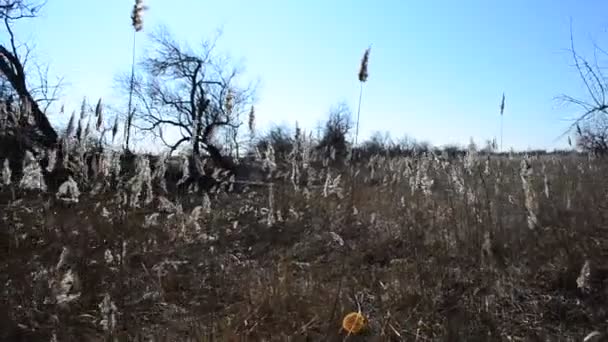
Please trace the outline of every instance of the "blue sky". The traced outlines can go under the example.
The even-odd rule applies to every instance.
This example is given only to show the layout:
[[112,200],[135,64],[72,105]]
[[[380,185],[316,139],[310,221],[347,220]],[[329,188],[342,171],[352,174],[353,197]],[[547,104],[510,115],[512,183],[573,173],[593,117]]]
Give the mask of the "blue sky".
[[[608,1],[514,0],[510,1],[466,0],[405,1],[401,0],[367,1],[360,0],[258,1],[148,0],[144,21],[144,32],[138,36],[138,54],[145,53],[147,34],[163,24],[180,40],[194,44],[222,29],[218,48],[245,66],[245,77],[260,81],[257,96],[258,128],[272,123],[294,125],[296,120],[304,127],[313,129],[333,105],[344,100],[356,111],[359,88],[357,73],[362,52],[371,44],[369,79],[365,85],[361,117],[361,135],[365,137],[376,131],[389,131],[394,138],[406,135],[438,145],[453,143],[466,144],[471,136],[479,143],[499,135],[500,121],[498,109],[502,92],[506,92],[504,146],[518,149],[566,147],[565,139],[557,140],[576,108],[562,106],[555,98],[559,94],[585,95],[569,57],[569,22],[572,17],[576,44],[582,52],[589,52],[593,40],[608,45]],[[67,82],[65,102],[75,109],[84,95],[94,101],[100,97],[120,104],[112,81],[117,74],[129,70],[132,32],[129,18],[132,2],[125,0],[85,1],[49,0],[40,17],[17,26],[19,38],[35,44],[35,55],[41,62],[48,62],[54,74],[64,76]],[[68,119],[52,114],[52,120],[60,122]]]

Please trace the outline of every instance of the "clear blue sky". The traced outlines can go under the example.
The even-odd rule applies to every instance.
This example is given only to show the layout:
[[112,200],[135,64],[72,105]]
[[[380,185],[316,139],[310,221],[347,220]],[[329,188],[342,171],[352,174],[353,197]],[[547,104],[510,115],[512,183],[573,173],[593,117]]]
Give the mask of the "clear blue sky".
[[[260,80],[257,105],[258,127],[263,127],[271,122],[293,125],[297,119],[301,125],[312,129],[332,105],[344,100],[356,111],[359,87],[357,73],[362,53],[368,45],[372,45],[368,81],[365,85],[361,121],[361,134],[367,136],[374,131],[389,131],[394,138],[406,134],[438,145],[450,143],[466,144],[471,136],[479,143],[499,135],[499,103],[502,92],[506,92],[505,129],[505,146],[519,149],[565,147],[565,140],[556,141],[574,109],[561,106],[554,98],[563,93],[578,95],[584,94],[566,50],[569,46],[569,22],[572,17],[576,43],[582,52],[589,52],[593,39],[608,46],[608,1],[515,0],[509,1],[477,0],[406,1],[402,0],[365,1],[361,0],[257,1],[149,0],[144,19],[144,33],[139,35],[138,53],[143,53],[148,33],[163,23],[179,39],[194,44],[222,28],[219,49],[229,54],[246,68],[246,77]],[[53,72],[67,78],[66,101],[75,108],[82,97],[116,100],[113,79],[117,73],[129,71],[131,43],[130,11],[133,3],[127,0],[84,1],[49,0],[41,17],[20,25],[17,30],[20,38],[36,44],[36,58],[49,63]],[[53,120],[66,121],[54,115]]]

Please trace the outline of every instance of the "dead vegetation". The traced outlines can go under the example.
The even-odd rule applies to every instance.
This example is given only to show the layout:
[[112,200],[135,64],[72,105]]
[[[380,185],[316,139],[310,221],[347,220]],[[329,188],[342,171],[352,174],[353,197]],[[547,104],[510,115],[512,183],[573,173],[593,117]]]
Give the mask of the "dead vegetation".
[[[40,7],[23,0],[0,1],[0,16],[10,34],[9,45],[0,45],[1,91],[0,133],[0,341],[287,341],[587,341],[604,339],[608,330],[608,195],[605,177],[608,167],[597,148],[605,145],[600,136],[584,140],[580,126],[578,146],[595,153],[497,154],[494,140],[480,154],[472,143],[468,151],[409,143],[387,145],[380,135],[358,146],[359,106],[353,145],[347,140],[352,124],[347,106],[335,107],[317,140],[296,125],[294,134],[276,129],[263,138],[256,134],[252,89],[235,85],[237,72],[210,58],[212,43],[195,53],[165,35],[157,36],[157,53],[147,57],[143,75],[136,73],[135,51],[130,75],[124,83],[129,92],[122,151],[111,149],[119,130],[119,116],[105,117],[101,99],[93,109],[84,101],[79,115],[74,111],[64,132],[57,133],[31,93],[11,28],[13,20],[35,17]],[[188,145],[186,154],[176,156],[135,154],[130,148],[134,133],[146,132],[175,151]],[[134,33],[142,30],[144,3],[137,0],[132,13]],[[368,76],[369,48],[361,61],[359,105]],[[592,113],[605,112],[604,97],[595,105],[570,99]],[[249,137],[238,135],[246,115]],[[170,129],[176,141],[165,140]]]
[[[355,177],[332,167],[311,169],[305,157],[296,165],[272,170],[271,180],[239,192],[231,192],[231,179],[203,194],[188,190],[162,194],[155,185],[167,177],[151,171],[139,156],[135,173],[125,174],[109,168],[103,187],[76,183],[79,190],[56,195],[15,179],[2,188],[2,263],[0,267],[4,340],[98,340],[112,336],[121,340],[225,340],[246,338],[250,340],[392,340],[397,341],[454,340],[544,340],[581,341],[589,332],[606,330],[608,292],[605,263],[607,250],[605,160],[581,156],[480,157],[470,150],[463,158],[449,159],[430,153],[411,157],[375,158],[353,165]],[[361,335],[346,336],[340,327],[343,316],[360,308],[369,323]],[[293,180],[306,172],[306,182]],[[87,184],[98,184],[93,176]]]

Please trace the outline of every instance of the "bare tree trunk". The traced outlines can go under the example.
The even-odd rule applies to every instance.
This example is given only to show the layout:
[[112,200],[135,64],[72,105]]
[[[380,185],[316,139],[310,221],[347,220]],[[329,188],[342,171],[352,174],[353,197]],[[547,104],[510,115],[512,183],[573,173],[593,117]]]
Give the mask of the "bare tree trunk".
[[46,147],[52,147],[57,142],[58,136],[56,132],[50,123],[47,117],[33,98],[27,88],[23,66],[18,57],[9,51],[2,45],[0,45],[0,70],[5,76],[11,85],[21,98],[21,101],[29,106],[30,111],[29,115],[32,115],[36,126],[39,132],[32,137],[36,142]]

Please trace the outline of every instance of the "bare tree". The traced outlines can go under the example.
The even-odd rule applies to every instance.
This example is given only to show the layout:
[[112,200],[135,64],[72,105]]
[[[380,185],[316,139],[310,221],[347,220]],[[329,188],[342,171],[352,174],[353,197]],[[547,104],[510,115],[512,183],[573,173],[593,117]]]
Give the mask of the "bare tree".
[[590,122],[586,122],[576,127],[576,145],[580,150],[593,153],[597,155],[608,155],[608,117],[600,117]]
[[52,105],[54,103],[58,101],[60,96],[60,92],[63,86],[64,77],[60,77],[53,83],[49,83],[49,69],[48,65],[45,66],[38,64],[35,66],[36,70],[36,75],[38,80],[37,85],[30,87],[31,94],[35,102],[39,104],[44,114],[47,114],[49,109]]
[[[41,83],[39,87],[33,87],[28,86],[25,66],[31,49],[24,45],[25,52],[22,56],[19,52],[12,26],[15,21],[23,19],[36,17],[45,2],[36,2],[24,0],[0,0],[0,18],[3,22],[8,40],[7,42],[0,42],[0,76],[8,83],[19,98],[21,105],[27,109],[33,120],[36,129],[28,135],[38,143],[47,147],[53,146],[57,140],[57,134],[47,118],[45,111],[47,107],[41,108],[39,103],[45,99],[47,106],[52,100],[54,91],[47,91],[52,88],[45,82]],[[42,97],[35,97],[31,94],[38,94]]]
[[222,154],[221,149],[212,138],[219,131],[225,129],[237,130],[243,124],[240,120],[242,114],[246,113],[252,100],[253,90],[249,87],[240,87],[237,83],[238,69],[228,67],[228,62],[214,54],[215,41],[202,43],[198,52],[194,52],[189,48],[178,43],[164,29],[151,36],[155,47],[152,54],[145,57],[142,63],[143,73],[137,76],[133,84],[134,108],[137,113],[135,127],[161,141],[172,152],[189,144],[193,156],[208,155],[222,167],[231,168],[230,164]]
[[389,132],[387,131],[383,132],[379,131],[375,131],[366,142],[365,146],[373,150],[375,150],[374,153],[381,153],[388,149],[391,144],[392,140]]
[[294,134],[288,126],[274,125],[266,133],[259,136],[254,147],[258,149],[258,151],[265,151],[272,149],[275,159],[281,161],[285,161],[292,150],[293,150],[295,142],[293,138]]
[[570,132],[574,130],[577,138],[577,146],[586,151],[599,152],[603,150],[602,154],[608,152],[608,147],[605,142],[608,141],[608,102],[607,93],[608,85],[599,62],[598,56],[608,57],[608,52],[594,43],[593,60],[591,61],[577,53],[574,45],[574,41],[571,26],[570,33],[570,52],[576,69],[586,91],[586,97],[580,98],[568,95],[562,95],[561,99],[567,103],[573,104],[581,108],[582,112],[572,123],[566,133]]
[[330,110],[328,119],[325,125],[324,132],[318,147],[324,149],[329,153],[333,150],[335,154],[341,158],[346,157],[348,146],[347,136],[352,128],[352,114],[350,108],[344,103],[339,103],[331,108]]

